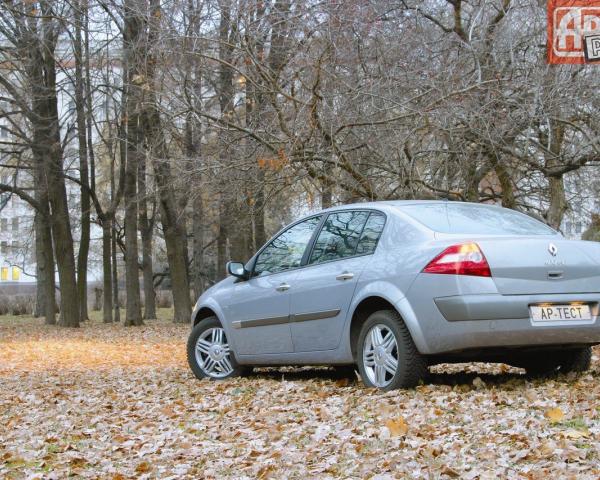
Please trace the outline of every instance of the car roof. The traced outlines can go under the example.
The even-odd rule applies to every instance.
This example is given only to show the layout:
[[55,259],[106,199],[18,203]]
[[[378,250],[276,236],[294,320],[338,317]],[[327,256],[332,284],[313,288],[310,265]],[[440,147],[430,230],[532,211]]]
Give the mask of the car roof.
[[430,204],[460,203],[462,205],[497,207],[497,205],[493,205],[471,202],[454,202],[447,200],[391,200],[387,201],[363,202],[336,206],[322,210],[323,212],[338,211],[344,209],[370,209],[368,208],[388,210],[391,207],[400,207],[409,205]]

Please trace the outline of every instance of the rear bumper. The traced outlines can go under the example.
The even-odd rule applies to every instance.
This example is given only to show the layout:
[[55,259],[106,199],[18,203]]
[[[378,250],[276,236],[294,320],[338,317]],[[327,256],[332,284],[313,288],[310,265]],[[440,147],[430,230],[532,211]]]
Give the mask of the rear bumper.
[[[518,347],[579,344],[600,344],[600,294],[505,295],[487,293],[452,296],[437,298],[429,304],[421,303],[413,307],[425,337],[425,344],[420,349],[423,354],[436,354],[456,352],[471,349],[503,347]],[[582,322],[557,322],[550,325],[532,325],[529,315],[529,305],[540,303],[567,303],[576,301],[590,304],[593,317],[592,321]]]
[[[593,317],[598,318],[598,303],[600,299],[600,294],[575,294],[529,295],[504,295],[496,294],[451,296],[433,299],[436,305],[446,320],[450,322],[504,319],[529,319],[529,306],[533,304],[548,303],[567,304],[571,302],[583,302],[590,305]],[[568,321],[563,324],[569,326]]]

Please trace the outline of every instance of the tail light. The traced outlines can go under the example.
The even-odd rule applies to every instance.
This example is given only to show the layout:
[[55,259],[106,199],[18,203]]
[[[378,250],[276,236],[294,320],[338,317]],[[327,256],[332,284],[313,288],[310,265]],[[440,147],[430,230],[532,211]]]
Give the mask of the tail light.
[[491,277],[491,272],[487,261],[482,251],[476,243],[466,243],[451,246],[435,257],[423,270],[424,273],[463,275],[486,277]]

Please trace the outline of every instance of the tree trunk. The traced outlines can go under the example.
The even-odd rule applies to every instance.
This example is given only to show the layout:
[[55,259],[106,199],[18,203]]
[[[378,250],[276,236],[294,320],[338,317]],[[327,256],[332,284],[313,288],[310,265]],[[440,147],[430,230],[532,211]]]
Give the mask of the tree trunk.
[[157,108],[153,108],[147,113],[149,114],[146,125],[148,138],[155,140],[154,165],[155,180],[159,193],[160,215],[167,252],[167,257],[172,285],[172,290],[174,309],[174,321],[178,323],[188,322],[191,315],[191,306],[189,280],[187,269],[187,245],[185,229],[178,215],[172,175],[166,153],[159,114]]
[[[547,176],[549,187],[549,207],[547,213],[547,221],[549,225],[556,229],[560,229],[564,215],[568,209],[568,204],[565,193],[563,174],[555,174],[549,173]],[[548,148],[545,154],[546,158],[545,167],[550,170],[560,165],[562,148],[565,135],[565,125],[552,119],[549,121],[550,127],[550,138],[544,138]]]
[[[60,285],[60,301],[61,307],[59,325],[69,327],[79,327],[80,317],[80,311],[78,293],[75,272],[76,271],[73,246],[66,191],[62,168],[62,155],[55,154],[50,168],[49,183],[49,194],[52,211],[51,221],[53,242],[56,250],[56,256]],[[60,149],[56,144],[53,150]]]
[[125,233],[125,250],[126,317],[124,322],[126,326],[135,326],[143,324],[141,310],[138,259],[138,226],[137,221],[138,213],[137,192],[138,158],[142,144],[141,129],[142,92],[140,87],[143,80],[143,56],[140,50],[143,46],[143,22],[141,18],[144,12],[144,2],[137,0],[125,0],[124,5],[124,26],[123,37],[124,41],[125,87],[124,96],[127,131],[126,136],[126,158],[124,186],[125,217],[124,221]]
[[330,183],[328,182],[322,182],[321,199],[321,208],[324,209],[330,208],[332,205],[332,187]]
[[75,35],[74,46],[75,68],[75,98],[79,159],[81,216],[80,221],[81,225],[79,250],[77,260],[77,285],[80,309],[80,319],[88,320],[87,277],[87,272],[90,242],[90,210],[91,206],[89,188],[89,175],[86,118],[86,102],[84,97],[85,85],[83,75],[83,65],[82,54],[83,50],[82,35],[82,29],[84,13],[82,3],[78,1],[74,6],[75,16]]
[[[55,50],[57,37],[49,30],[41,33],[43,36],[39,43],[31,47],[28,69],[31,92],[31,108],[35,115],[35,120],[32,125],[33,135],[32,150],[38,178],[42,179],[46,187],[51,210],[50,223],[58,270],[61,294],[60,299],[60,326],[79,327],[80,313],[76,276],[74,252],[63,167],[63,155],[60,134],[60,126],[57,103]],[[41,14],[50,15],[49,5],[43,4]]]
[[[143,324],[141,312],[141,306],[139,277],[138,254],[137,195],[136,181],[137,175],[137,153],[134,148],[130,148],[130,141],[128,141],[127,154],[127,161],[125,170],[124,189],[125,215],[124,225],[125,229],[125,277],[126,299],[126,311],[125,326],[137,326]],[[135,126],[130,125],[131,130],[128,136],[135,130]]]
[[563,217],[568,208],[568,205],[565,193],[564,183],[562,174],[559,176],[552,176],[548,179],[549,185],[549,197],[550,203],[547,215],[547,221],[550,226],[556,229],[560,229]]
[[[174,321],[178,323],[185,323],[189,321],[191,314],[191,307],[189,279],[187,267],[188,256],[187,249],[187,238],[184,214],[178,215],[178,204],[174,188],[174,180],[172,176],[168,152],[157,102],[152,88],[147,92],[144,128],[147,143],[150,147],[160,208],[160,215],[166,248],[171,280],[174,309]],[[151,0],[150,5],[150,15],[147,52],[149,59],[146,63],[146,71],[147,85],[154,85],[154,70],[155,60],[150,53],[150,49],[157,39],[161,14],[159,0]]]
[[36,294],[37,303],[36,308],[39,316],[44,316],[46,325],[56,325],[56,312],[54,254],[50,221],[50,214],[46,183],[42,171],[42,166],[36,161],[34,172],[35,184],[35,197],[40,206],[40,211],[36,211],[34,221],[35,236],[36,266],[37,283]]
[[116,230],[114,226],[114,218],[111,222],[111,240],[112,272],[112,284],[113,288],[112,293],[114,313],[114,323],[120,323],[121,319],[120,314],[119,289],[118,264],[117,261],[117,249]]
[[264,173],[262,170],[258,173],[257,186],[255,196],[256,200],[253,206],[254,240],[252,251],[257,251],[260,247],[266,243],[265,214],[265,208],[266,204],[264,188]]
[[[111,160],[110,169],[110,184],[111,214],[109,218],[107,218],[110,238],[110,257],[112,282],[112,305],[114,309],[114,315],[113,322],[120,323],[119,281],[118,273],[117,252],[117,232],[115,226],[115,212],[119,202],[122,190],[117,191],[115,173],[115,157],[113,156]],[[119,153],[121,170],[121,174],[124,178],[124,170],[126,163],[126,141],[124,133],[124,125],[122,124],[118,127],[119,135]],[[120,180],[120,185],[124,184]]]
[[141,234],[142,248],[142,262],[143,278],[144,300],[144,319],[156,319],[156,299],[153,281],[152,237],[153,235],[153,222],[149,222],[147,210],[146,167],[146,159],[141,157],[139,162],[138,179],[139,217],[139,226]]
[[230,259],[239,262],[246,262],[250,257],[249,250],[250,252],[252,241],[252,219],[250,209],[247,203],[247,197],[239,199],[231,199],[225,203],[227,208],[226,220],[228,223],[227,229],[230,249]]
[[204,261],[204,245],[203,238],[204,234],[203,213],[203,203],[200,193],[196,193],[193,198],[193,209],[192,224],[193,242],[192,246],[193,250],[192,275],[192,281],[194,293],[194,297],[197,298],[201,295],[204,290],[204,281],[203,277]]
[[102,253],[103,275],[103,323],[112,323],[113,320],[112,315],[113,302],[112,301],[112,279],[111,256],[111,223],[109,219],[105,218],[102,221]]
[[494,164],[494,169],[498,178],[500,184],[502,199],[502,206],[506,208],[515,209],[516,207],[516,199],[514,193],[514,189],[512,179],[505,165],[499,160]]
[[[231,4],[230,0],[219,2],[220,11],[219,32],[219,57],[222,62],[219,68],[219,74],[217,87],[218,91],[219,103],[221,117],[227,119],[233,117],[234,103],[233,70],[227,65],[233,62],[233,50],[234,46],[232,37]],[[217,258],[216,277],[217,281],[226,277],[225,264],[228,259],[227,251],[228,239],[229,216],[231,209],[229,204],[233,201],[230,197],[229,186],[229,180],[224,172],[221,182],[221,190],[219,206],[219,229],[217,241]],[[220,148],[219,157],[221,165],[227,165],[231,163],[231,154],[228,131],[224,128],[219,137]]]
[[[36,308],[37,316],[44,316],[46,325],[54,325],[56,321],[55,279],[54,274],[54,260],[51,231],[48,219],[48,212],[44,215],[36,211],[34,222],[35,232],[37,285],[36,292]],[[37,195],[36,195],[40,204],[47,207],[47,198],[45,202]]]
[[227,200],[223,197],[225,196],[222,192],[219,204],[219,219],[218,217],[219,227],[217,241],[217,251],[216,280],[219,281],[225,278],[226,273],[225,269],[225,265],[228,259],[227,256],[227,239],[228,233],[227,231],[229,223],[228,216]]

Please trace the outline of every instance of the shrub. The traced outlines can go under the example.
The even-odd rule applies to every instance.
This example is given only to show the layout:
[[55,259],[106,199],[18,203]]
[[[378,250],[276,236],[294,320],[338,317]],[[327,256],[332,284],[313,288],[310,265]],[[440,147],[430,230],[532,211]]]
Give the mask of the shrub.
[[33,315],[35,307],[35,301],[36,303],[35,295],[0,295],[0,315]]

